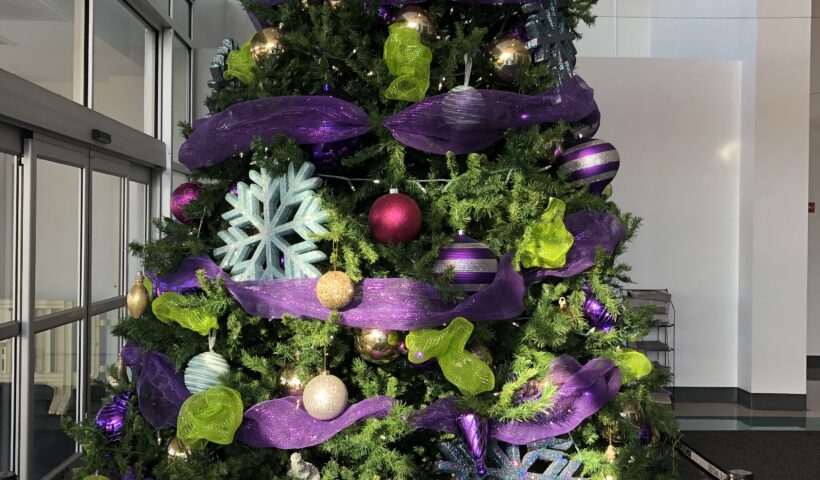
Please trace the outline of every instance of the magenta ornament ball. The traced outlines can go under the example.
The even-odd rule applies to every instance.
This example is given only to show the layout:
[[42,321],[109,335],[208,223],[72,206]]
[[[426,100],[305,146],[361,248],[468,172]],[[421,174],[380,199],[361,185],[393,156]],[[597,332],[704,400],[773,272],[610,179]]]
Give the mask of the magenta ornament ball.
[[191,202],[197,200],[204,191],[204,187],[200,184],[195,182],[188,182],[180,185],[172,192],[171,203],[171,211],[173,216],[182,223],[190,225],[196,223],[199,219],[186,214],[185,209]]
[[420,231],[422,220],[421,210],[416,202],[408,196],[392,190],[389,194],[382,196],[374,202],[369,213],[369,223],[374,237],[381,243],[394,244],[408,242],[415,238]]

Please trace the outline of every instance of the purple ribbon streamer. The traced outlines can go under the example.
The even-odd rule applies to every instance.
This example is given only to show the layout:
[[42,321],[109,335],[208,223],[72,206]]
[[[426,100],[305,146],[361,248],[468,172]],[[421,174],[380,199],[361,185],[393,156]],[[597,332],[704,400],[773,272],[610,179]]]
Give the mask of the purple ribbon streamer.
[[149,423],[157,430],[167,425],[176,426],[178,413],[183,403],[191,394],[185,386],[183,374],[177,371],[172,360],[162,353],[151,351],[144,355],[142,372],[139,377],[137,384],[137,394],[140,411]]
[[368,398],[348,407],[340,416],[332,420],[318,420],[309,415],[301,404],[301,397],[291,396],[260,403],[249,408],[245,413],[243,422],[236,434],[236,439],[247,445],[258,448],[273,448],[289,450],[311,447],[323,443],[357,421],[368,418],[385,418],[396,400],[386,396]]
[[[583,367],[573,358],[565,355],[553,361],[553,368],[571,373],[553,396],[554,403],[550,409],[531,422],[501,422],[490,420],[489,437],[511,444],[521,445],[564,434],[576,428],[584,420],[594,414],[613,399],[620,390],[621,382],[620,371],[611,360],[600,358],[592,359]],[[457,419],[463,413],[457,408],[455,397],[449,397],[437,401],[426,408],[417,412],[413,422],[415,428],[428,429],[455,434],[459,433]]]
[[[452,115],[448,113],[445,100],[449,93],[428,98],[401,111],[383,122],[397,140],[409,147],[435,154],[444,154],[449,151],[460,154],[483,150],[499,140],[507,129],[564,121],[574,122],[582,119],[597,109],[592,90],[580,77],[575,76],[560,86],[533,96],[498,90],[476,90],[483,100],[464,103],[461,109],[472,120],[466,125],[452,125]],[[247,150],[255,137],[268,139],[278,134],[286,135],[300,144],[328,143],[364,135],[371,127],[368,115],[358,107],[342,99],[325,95],[308,96],[270,97],[236,104],[221,112],[195,122],[193,132],[179,150],[180,163],[193,170],[216,164]]]

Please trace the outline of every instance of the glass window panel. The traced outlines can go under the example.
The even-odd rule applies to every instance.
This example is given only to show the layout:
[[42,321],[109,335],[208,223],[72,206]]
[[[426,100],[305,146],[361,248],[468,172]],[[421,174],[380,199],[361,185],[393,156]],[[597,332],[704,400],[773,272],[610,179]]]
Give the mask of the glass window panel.
[[[137,242],[144,243],[147,239],[148,205],[148,186],[134,181],[129,181],[129,188],[128,234],[128,242]],[[126,289],[130,288],[132,282],[136,273],[142,271],[142,267],[140,259],[128,253],[128,271]]]
[[172,190],[176,189],[179,186],[184,183],[188,182],[188,178],[187,175],[180,173],[176,172],[172,172]]
[[105,384],[108,380],[109,367],[117,363],[119,351],[119,338],[112,334],[113,329],[117,324],[122,315],[122,309],[117,309],[92,317],[91,321],[90,364],[90,397],[89,412],[96,413],[102,405],[102,399],[106,394],[105,388],[100,383]]
[[75,452],[75,442],[62,431],[59,418],[66,415],[76,417],[75,405],[77,394],[78,370],[77,339],[78,324],[76,322],[35,334],[35,373],[33,394],[34,400],[33,457],[33,478],[40,478],[56,467]]
[[122,294],[120,285],[121,279],[120,265],[123,248],[121,231],[123,223],[122,214],[122,178],[98,172],[93,172],[92,177],[91,246],[92,250],[91,301],[95,302],[115,297]]
[[72,308],[79,305],[80,288],[81,182],[82,169],[41,159],[38,163],[36,185],[36,222],[35,315],[40,316]]
[[177,124],[181,121],[190,122],[190,52],[187,46],[175,36],[172,57],[172,126],[173,130],[172,141],[172,151],[174,161],[178,161],[178,149],[184,141],[184,139]]
[[190,14],[191,6],[187,0],[173,0],[173,19],[176,31],[180,32],[190,39],[191,36]]
[[77,8],[82,8],[86,0],[56,0],[48,1],[16,0],[1,0],[0,5],[0,65],[6,70],[65,97],[81,103],[83,99],[82,71],[83,67],[81,51],[84,35],[82,22],[75,22]]
[[170,0],[149,0],[150,3],[158,10],[165,15],[169,15],[170,11]]
[[102,21],[94,21],[93,66],[93,109],[150,135],[154,134],[155,49],[156,47],[155,32],[146,26],[127,8],[120,1],[114,0],[94,2],[94,18]]
[[8,339],[10,340],[0,341],[0,471],[10,471],[12,415],[12,402],[14,355],[14,339]]
[[15,172],[16,157],[0,152],[0,323],[16,320],[13,309],[13,299],[12,295],[14,268],[13,246],[14,230],[15,223],[14,218]]

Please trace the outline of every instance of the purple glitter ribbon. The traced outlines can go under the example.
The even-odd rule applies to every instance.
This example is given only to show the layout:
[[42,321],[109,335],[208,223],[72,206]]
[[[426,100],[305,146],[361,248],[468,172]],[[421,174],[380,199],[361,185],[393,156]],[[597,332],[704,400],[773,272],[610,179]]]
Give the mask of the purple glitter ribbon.
[[368,398],[348,407],[338,418],[326,421],[314,419],[301,405],[301,397],[291,396],[260,403],[251,407],[245,412],[243,421],[236,435],[236,439],[247,445],[258,448],[273,448],[289,450],[311,447],[325,442],[357,421],[368,418],[384,418],[396,400],[386,396]]
[[184,402],[191,394],[185,386],[183,374],[176,371],[173,361],[165,355],[159,352],[152,351],[145,354],[143,361],[143,369],[137,384],[137,394],[140,411],[149,423],[156,429],[169,425],[175,427],[180,408]]
[[[553,361],[553,368],[569,374],[553,397],[553,406],[531,422],[499,422],[490,420],[489,429],[489,437],[511,444],[521,445],[564,434],[573,430],[584,420],[594,414],[613,399],[620,390],[621,382],[620,370],[608,359],[598,358],[591,360],[583,367],[571,357],[565,355]],[[457,407],[454,396],[436,401],[426,408],[417,412],[413,422],[414,427],[456,434],[460,433],[457,420],[462,413]]]
[[[469,110],[468,117],[475,120],[468,125],[451,126],[444,99],[451,93],[426,98],[387,119],[382,123],[398,141],[412,148],[435,154],[444,154],[449,151],[460,154],[483,150],[499,140],[507,129],[525,127],[543,123],[572,122],[581,120],[597,109],[592,90],[580,77],[575,76],[558,87],[533,96],[506,91],[478,89],[481,101],[464,102],[461,108]],[[216,164],[247,150],[255,137],[268,139],[278,134],[286,135],[301,145],[333,142],[363,135],[370,130],[370,121],[367,114],[358,107],[342,99],[324,95],[309,96],[270,97],[236,104],[213,116],[195,121],[193,132],[179,150],[180,163],[193,170]]]

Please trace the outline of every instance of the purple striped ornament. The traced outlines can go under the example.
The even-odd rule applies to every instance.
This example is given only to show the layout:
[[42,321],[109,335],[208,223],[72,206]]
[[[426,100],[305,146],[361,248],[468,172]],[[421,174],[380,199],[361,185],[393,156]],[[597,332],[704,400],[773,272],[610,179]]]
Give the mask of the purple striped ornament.
[[616,324],[616,319],[600,301],[593,294],[589,285],[585,283],[583,287],[586,297],[582,307],[583,314],[591,327],[598,330],[606,332],[610,331]]
[[459,231],[452,244],[441,248],[437,259],[433,265],[433,272],[440,274],[445,273],[451,264],[455,273],[452,285],[454,289],[466,292],[477,292],[484,289],[494,281],[498,266],[497,259],[493,251],[486,245],[465,235],[463,232]]
[[619,154],[613,145],[602,140],[592,139],[574,146],[566,150],[556,159],[559,174],[566,177],[569,182],[577,186],[588,186],[591,193],[601,195],[604,189],[617,174],[620,163]]

